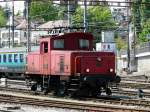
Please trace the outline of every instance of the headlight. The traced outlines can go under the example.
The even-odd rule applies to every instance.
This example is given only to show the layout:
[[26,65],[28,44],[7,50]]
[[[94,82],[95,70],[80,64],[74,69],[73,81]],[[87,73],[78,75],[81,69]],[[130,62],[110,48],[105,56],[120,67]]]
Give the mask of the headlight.
[[111,67],[110,70],[110,72],[113,72],[114,71]]
[[87,67],[86,72],[90,72],[90,69],[88,68]]
[[102,60],[99,56],[97,59],[97,61],[101,61]]

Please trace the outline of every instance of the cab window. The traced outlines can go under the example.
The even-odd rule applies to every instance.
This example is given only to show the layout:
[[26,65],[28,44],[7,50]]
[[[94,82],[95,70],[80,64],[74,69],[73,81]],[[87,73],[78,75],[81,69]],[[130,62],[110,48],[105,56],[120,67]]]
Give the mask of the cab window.
[[63,49],[64,47],[64,39],[57,39],[55,40],[54,41],[54,48],[58,48],[56,49],[60,48]]
[[44,42],[44,53],[48,53],[48,42]]
[[89,47],[89,40],[85,39],[79,39],[79,47],[82,49],[88,49]]
[[48,49],[49,51],[48,46],[48,42],[42,42],[41,47],[42,54],[43,53],[48,53]]

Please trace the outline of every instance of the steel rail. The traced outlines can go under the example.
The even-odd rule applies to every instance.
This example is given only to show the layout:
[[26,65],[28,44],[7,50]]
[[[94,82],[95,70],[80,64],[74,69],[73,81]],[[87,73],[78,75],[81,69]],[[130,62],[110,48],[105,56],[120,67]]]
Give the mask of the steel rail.
[[32,105],[48,107],[64,108],[71,109],[81,110],[88,111],[95,111],[112,112],[118,111],[121,112],[143,112],[141,111],[147,112],[150,110],[148,109],[139,107],[137,110],[137,107],[132,107],[119,105],[117,106],[118,105],[113,105],[97,103],[85,102],[70,100],[60,100],[56,99],[58,100],[53,100],[39,99],[39,98],[34,96],[34,98],[30,98],[33,96],[27,97],[29,96],[23,96],[25,95],[21,96],[11,95],[1,94],[0,97],[0,102],[17,103],[21,104]]

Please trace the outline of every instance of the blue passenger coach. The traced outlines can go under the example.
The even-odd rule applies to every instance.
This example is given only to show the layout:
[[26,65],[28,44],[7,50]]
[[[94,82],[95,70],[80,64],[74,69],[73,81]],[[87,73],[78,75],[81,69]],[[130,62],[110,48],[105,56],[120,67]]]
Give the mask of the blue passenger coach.
[[[4,77],[8,76],[6,77],[13,76],[17,76],[25,73],[27,61],[26,63],[26,57],[27,53],[26,51],[26,47],[16,47],[14,48],[1,48],[0,51],[0,77]],[[34,46],[33,50],[36,51],[37,47],[35,48]]]

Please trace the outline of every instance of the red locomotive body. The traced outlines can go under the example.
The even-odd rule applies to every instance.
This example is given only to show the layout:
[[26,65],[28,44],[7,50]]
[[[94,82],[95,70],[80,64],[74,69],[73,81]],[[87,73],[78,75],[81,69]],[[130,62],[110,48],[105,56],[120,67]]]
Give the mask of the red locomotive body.
[[110,88],[109,90],[108,83],[111,82],[115,82],[116,80],[115,65],[115,54],[112,52],[100,52],[92,51],[93,43],[93,36],[88,33],[77,32],[73,33],[69,33],[59,36],[48,36],[40,39],[40,52],[38,53],[29,53],[27,57],[27,73],[30,78],[36,82],[36,83],[32,85],[31,89],[36,90],[39,85],[46,93],[51,90],[54,90],[55,94],[62,95],[68,94],[70,93],[84,95],[92,95],[96,96],[101,93],[101,89],[104,89],[109,96],[111,93]]

